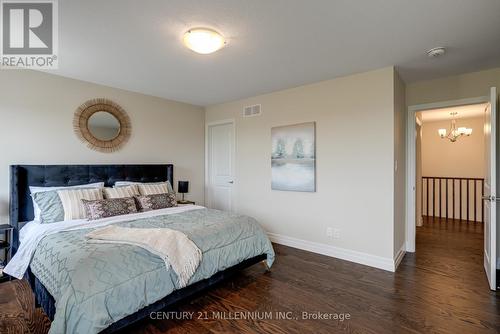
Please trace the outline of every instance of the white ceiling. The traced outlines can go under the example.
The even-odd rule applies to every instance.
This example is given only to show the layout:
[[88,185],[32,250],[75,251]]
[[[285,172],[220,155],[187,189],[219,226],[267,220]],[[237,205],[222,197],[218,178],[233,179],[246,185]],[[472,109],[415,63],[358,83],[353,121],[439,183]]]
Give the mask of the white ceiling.
[[[312,0],[150,0],[146,1],[128,0],[59,0],[59,69],[56,74],[171,99],[202,105],[209,105],[396,64],[405,82],[409,82],[500,66],[500,0]],[[191,27],[209,27],[217,30],[230,40],[227,47],[211,55],[198,55],[185,48],[181,42],[183,33]],[[448,52],[443,58],[429,59],[424,51],[437,46],[447,46]]]
[[457,112],[456,118],[458,119],[475,117],[479,117],[484,115],[484,111],[487,104],[483,102],[483,104],[468,105],[456,107],[444,108],[422,111],[424,112],[420,112],[422,122],[431,122],[436,121],[449,120],[453,118],[450,114],[452,112]]

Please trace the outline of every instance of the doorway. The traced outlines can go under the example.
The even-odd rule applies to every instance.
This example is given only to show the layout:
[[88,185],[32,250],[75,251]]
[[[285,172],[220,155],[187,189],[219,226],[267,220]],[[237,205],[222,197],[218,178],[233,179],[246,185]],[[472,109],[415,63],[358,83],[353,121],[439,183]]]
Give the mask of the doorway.
[[[409,252],[419,251],[416,247],[417,226],[434,223],[440,228],[447,228],[451,226],[449,222],[474,223],[484,231],[484,244],[478,249],[484,259],[483,265],[491,290],[496,290],[496,154],[495,150],[496,128],[496,89],[492,88],[489,96],[408,107],[407,140],[407,230],[406,247]],[[425,129],[429,130],[425,136],[433,136],[434,146],[442,146],[448,143],[448,148],[458,148],[449,145],[458,143],[462,139],[462,144],[473,138],[484,140],[483,146],[476,149],[475,158],[462,158],[458,155],[458,166],[451,153],[435,152],[423,152],[421,160],[427,160],[434,164],[433,175],[426,175],[429,171],[429,166],[424,167],[417,164],[417,147],[425,148],[425,143],[419,135],[425,134]],[[484,121],[484,130],[476,123],[471,133],[464,124],[458,124],[457,116],[450,113],[475,107],[480,108]],[[482,161],[484,173],[475,172],[471,174],[460,175],[465,164],[469,165],[469,160]],[[428,123],[427,128],[423,113],[427,117],[444,118],[446,126]],[[452,162],[447,166],[457,167],[452,172],[438,169],[448,164],[444,162]],[[416,178],[421,166],[421,175]],[[419,134],[416,130],[422,126]]]
[[226,120],[207,124],[206,127],[206,181],[205,194],[207,207],[220,210],[229,211],[234,211],[235,180],[234,176],[235,164],[235,131],[234,120]]
[[470,225],[478,224],[482,226],[484,214],[484,203],[482,199],[484,194],[485,158],[484,121],[484,113],[487,103],[476,104],[427,110],[416,112],[417,125],[416,164],[417,203],[416,217],[416,225],[421,226],[426,223],[437,222],[455,222],[460,221]]

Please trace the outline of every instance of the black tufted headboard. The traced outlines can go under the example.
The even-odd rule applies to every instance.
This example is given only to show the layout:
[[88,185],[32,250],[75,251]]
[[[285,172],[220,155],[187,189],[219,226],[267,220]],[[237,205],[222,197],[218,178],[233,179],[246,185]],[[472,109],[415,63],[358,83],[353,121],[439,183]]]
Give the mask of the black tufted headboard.
[[111,186],[117,181],[155,182],[168,181],[173,185],[173,164],[147,164],[145,165],[14,165],[10,166],[10,223],[14,228],[14,237],[12,255],[17,250],[18,242],[19,223],[33,220],[34,214],[32,202],[30,194],[29,186],[44,186],[48,187],[57,186],[68,186],[99,182],[105,182],[105,186]]

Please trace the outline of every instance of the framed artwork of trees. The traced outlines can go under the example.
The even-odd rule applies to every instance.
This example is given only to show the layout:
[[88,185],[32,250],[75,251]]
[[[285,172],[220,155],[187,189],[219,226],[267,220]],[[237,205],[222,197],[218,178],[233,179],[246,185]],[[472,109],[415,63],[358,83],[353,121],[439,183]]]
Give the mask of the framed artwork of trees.
[[315,122],[297,124],[271,128],[272,148],[271,161],[272,179],[271,186],[272,190],[292,191],[315,192],[316,188],[315,175],[316,177],[316,162],[315,155],[316,151],[315,144]]

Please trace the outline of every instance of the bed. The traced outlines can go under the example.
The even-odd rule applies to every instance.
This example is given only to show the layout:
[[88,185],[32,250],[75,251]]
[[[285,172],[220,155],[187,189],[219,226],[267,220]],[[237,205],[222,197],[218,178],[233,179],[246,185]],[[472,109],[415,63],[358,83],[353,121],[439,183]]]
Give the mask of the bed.
[[[28,224],[23,232],[23,242],[19,244],[20,231],[24,222],[32,221],[34,213],[29,186],[69,186],[103,181],[108,188],[118,181],[149,182],[173,181],[173,164],[154,165],[11,165],[11,191],[10,214],[11,224],[14,228],[13,253],[28,259],[29,266],[24,275],[34,290],[36,301],[53,321],[51,332],[64,333],[80,332],[91,333],[112,333],[148,316],[152,312],[158,311],[200,293],[229,276],[236,271],[260,262],[270,267],[275,259],[271,243],[260,226],[251,217],[194,206],[186,206],[109,218],[91,224],[77,221],[52,224],[51,228],[32,223]],[[168,269],[158,257],[139,247],[130,245],[87,244],[84,235],[100,224],[112,224],[129,227],[166,227],[183,232],[199,247],[203,254],[203,260],[185,288],[177,284],[175,273]],[[30,257],[26,256],[29,244],[34,250]]]

